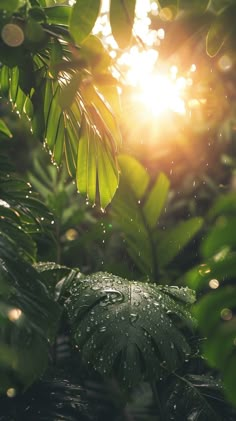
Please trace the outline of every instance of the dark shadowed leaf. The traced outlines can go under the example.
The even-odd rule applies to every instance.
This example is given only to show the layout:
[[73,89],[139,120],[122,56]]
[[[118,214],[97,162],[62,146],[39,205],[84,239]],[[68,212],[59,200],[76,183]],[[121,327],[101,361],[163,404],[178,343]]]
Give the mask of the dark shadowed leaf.
[[182,376],[175,374],[168,379],[166,386],[161,389],[161,399],[166,420],[176,420],[181,418],[185,420],[204,421],[210,420],[223,421],[223,419],[216,405],[217,402],[220,409],[224,401],[222,395],[222,385],[210,376],[204,375],[188,375]]
[[207,35],[206,42],[206,48],[207,52],[210,57],[214,57],[220,50],[225,43],[230,37],[234,37],[235,6],[236,5],[232,4],[222,10],[222,12],[217,15],[211,26]]
[[192,0],[190,1],[186,0],[179,0],[179,8],[186,12],[191,12],[204,13],[208,7],[211,2],[210,0]]
[[47,365],[49,344],[53,341],[55,335],[60,314],[59,306],[51,300],[36,271],[25,261],[18,255],[15,243],[1,231],[0,234],[0,257],[1,261],[0,274],[0,311],[1,327],[0,334],[1,338],[0,353],[1,391],[5,393],[8,388],[16,388],[27,387],[43,373]]

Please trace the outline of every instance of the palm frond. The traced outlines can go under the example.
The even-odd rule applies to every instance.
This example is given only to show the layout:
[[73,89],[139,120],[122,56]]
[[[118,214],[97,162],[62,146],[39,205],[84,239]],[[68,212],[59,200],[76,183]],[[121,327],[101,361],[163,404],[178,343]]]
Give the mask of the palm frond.
[[125,155],[120,155],[118,160],[121,170],[121,176],[120,185],[111,205],[111,212],[113,217],[125,238],[126,249],[142,274],[147,275],[152,279],[157,282],[161,275],[168,265],[191,240],[200,229],[203,222],[201,218],[191,218],[186,221],[179,222],[174,228],[167,229],[163,236],[160,229],[157,227],[160,216],[163,211],[169,192],[169,181],[163,172],[157,178],[151,187],[150,178],[145,169],[135,158]]

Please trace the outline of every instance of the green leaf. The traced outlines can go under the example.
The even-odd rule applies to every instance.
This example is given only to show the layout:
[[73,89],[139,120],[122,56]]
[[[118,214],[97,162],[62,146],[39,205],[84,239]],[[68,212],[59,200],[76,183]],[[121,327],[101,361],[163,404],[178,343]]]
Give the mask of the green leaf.
[[227,247],[229,251],[230,250],[236,250],[236,240],[235,236],[236,222],[236,217],[231,217],[227,218],[223,217],[219,217],[214,228],[210,232],[207,237],[203,242],[201,246],[201,251],[204,258],[208,258],[211,257]]
[[225,286],[214,291],[204,296],[194,308],[194,313],[198,320],[200,328],[203,334],[207,336],[203,349],[205,355],[212,366],[216,367],[222,371],[226,394],[232,403],[236,404],[235,391],[235,378],[236,374],[235,357],[235,320],[232,311],[236,306],[236,301],[235,286]]
[[71,6],[63,5],[57,5],[55,6],[43,8],[46,15],[48,23],[56,25],[63,25],[68,26],[71,15],[72,10]]
[[125,0],[119,1],[115,0],[111,0],[110,9],[110,22],[113,35],[119,46],[119,47],[124,48],[128,46],[131,40],[132,34],[132,30],[134,21],[136,0]]
[[185,275],[185,280],[188,286],[197,290],[209,287],[210,281],[213,279],[220,283],[221,281],[224,282],[230,281],[235,278],[236,270],[236,256],[234,253],[228,254],[228,250],[223,251],[217,255],[213,258],[191,270]]
[[232,216],[236,214],[236,196],[235,192],[231,192],[221,196],[213,205],[210,210],[208,214],[208,217],[212,219],[220,215],[232,215]]
[[72,8],[72,11],[69,23],[70,32],[75,41],[78,45],[90,34],[93,28],[99,12],[100,8],[100,0],[76,0],[76,2]]
[[[63,289],[63,294],[60,299],[64,300],[72,330],[75,344],[79,347],[83,362],[91,365],[104,376],[110,376],[114,373],[116,377],[125,388],[131,388],[143,379],[152,379],[161,377],[165,371],[169,373],[176,369],[184,360],[190,354],[191,350],[181,330],[177,328],[176,321],[180,319],[185,327],[191,328],[192,320],[186,302],[186,295],[192,303],[192,292],[185,288],[170,288],[135,282],[131,282],[113,275],[102,272],[85,277],[74,277],[69,286]],[[173,289],[178,290],[177,300]]]
[[63,110],[70,108],[74,101],[78,91],[79,85],[81,81],[81,79],[80,75],[76,74],[74,74],[68,84],[62,86],[62,89],[60,90],[59,101],[60,105]]
[[143,196],[149,183],[149,177],[148,173],[140,163],[134,158],[131,156],[122,154],[118,156],[118,161],[121,171],[121,173],[124,179],[129,185],[134,194],[137,199],[141,199]]
[[34,267],[40,275],[40,279],[44,284],[52,297],[53,298],[55,298],[55,288],[58,283],[59,282],[66,276],[71,272],[71,269],[65,266],[62,266],[53,262],[41,262],[34,264]]
[[175,227],[166,231],[159,243],[157,245],[157,256],[160,267],[164,267],[170,263],[173,259],[196,234],[200,230],[202,226],[203,222],[202,218],[196,217],[180,223]]
[[25,38],[25,42],[29,47],[37,49],[43,46],[46,39],[46,34],[42,27],[40,23],[39,23],[34,19],[30,17],[29,17],[26,22],[24,30]]
[[15,12],[13,11],[17,10],[20,5],[20,0],[10,0],[12,1],[5,0],[1,0],[0,4],[0,8],[1,10],[5,10],[11,12]]
[[121,143],[121,135],[117,120],[112,108],[112,104],[109,103],[106,98],[101,95],[99,91],[93,84],[83,83],[81,87],[81,92],[86,103],[92,119],[94,119],[101,138],[103,134],[109,138],[115,152],[116,152],[118,147]]
[[0,133],[1,133],[10,138],[12,137],[12,134],[8,127],[4,121],[5,120],[0,119]]
[[56,77],[58,73],[57,66],[62,62],[63,54],[63,48],[60,42],[56,39],[54,39],[51,48],[50,61],[50,65],[49,70],[53,77],[57,78]]
[[80,54],[80,55],[88,64],[88,65],[92,67],[95,72],[99,74],[104,71],[108,69],[108,68],[111,64],[111,58],[109,54],[104,47],[100,39],[97,37],[93,35],[89,35],[83,42],[81,45]]
[[179,9],[181,9],[186,12],[204,13],[207,9],[210,4],[211,0],[191,0],[190,2],[187,0],[179,0]]
[[188,375],[181,376],[177,374],[173,374],[166,385],[164,384],[161,391],[161,400],[163,407],[163,411],[167,420],[171,420],[178,419],[180,415],[184,420],[193,420],[204,421],[208,420],[223,421],[218,406],[216,407],[215,402],[220,401],[223,414],[225,415],[226,411],[224,410],[227,408],[222,408],[224,402],[222,396],[222,387],[216,379],[206,375]]
[[233,33],[234,28],[235,10],[235,5],[224,9],[219,15],[217,15],[211,26],[207,35],[206,42],[206,49],[209,56],[212,57],[216,56],[224,44],[227,40]]
[[134,158],[126,155],[120,155],[118,160],[121,171],[121,180],[119,188],[114,198],[112,205],[112,215],[120,227],[125,237],[127,246],[127,250],[133,260],[142,273],[154,280],[158,279],[157,263],[154,239],[153,234],[150,228],[154,228],[166,198],[168,192],[169,182],[163,173],[160,175],[146,200],[143,205],[142,200],[145,194],[147,197],[147,190],[149,182],[149,177],[147,172],[143,166]]
[[104,210],[111,201],[117,189],[118,185],[119,177],[116,165],[113,164],[111,154],[108,148],[102,143],[100,138],[98,137],[96,142],[97,150],[97,165],[98,171],[97,171],[99,187],[99,192],[101,208]]
[[96,186],[97,182],[96,178],[97,172],[97,160],[96,155],[97,155],[95,143],[95,134],[93,131],[89,132],[89,128],[84,118],[82,121],[80,132],[80,138],[78,147],[77,164],[77,175],[76,173],[78,191],[83,194],[86,194],[90,201],[94,204],[96,197]]
[[169,190],[169,185],[170,183],[167,177],[162,172],[157,179],[154,186],[148,196],[146,201],[144,205],[144,213],[147,223],[150,228],[154,228],[158,221],[160,215],[163,209],[163,207],[166,201]]

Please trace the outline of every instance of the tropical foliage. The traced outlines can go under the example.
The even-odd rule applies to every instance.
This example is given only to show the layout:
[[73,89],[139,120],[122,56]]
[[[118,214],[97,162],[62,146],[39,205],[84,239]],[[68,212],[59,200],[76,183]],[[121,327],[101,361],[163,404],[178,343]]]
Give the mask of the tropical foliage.
[[[118,89],[122,79],[114,77],[116,64],[100,38],[94,35],[93,30],[101,9],[101,1],[78,0],[74,2],[45,0],[2,0],[0,6],[0,328],[0,420],[129,420],[221,420],[234,421],[235,417],[235,354],[236,339],[235,330],[236,221],[235,172],[235,97],[233,88],[234,76],[231,71],[223,76],[217,71],[206,80],[208,95],[204,124],[200,128],[193,112],[191,123],[176,129],[178,148],[173,179],[169,163],[173,159],[167,146],[163,159],[160,149],[149,159],[130,147],[121,107],[126,98]],[[231,57],[231,67],[235,65],[235,0],[181,1],[158,1],[159,14],[150,17],[153,28],[163,27],[166,33],[165,41],[160,47],[160,57],[170,61],[174,51],[195,49],[201,55],[204,69],[221,54]],[[111,0],[108,12],[111,30],[119,52],[136,43],[146,48],[132,29],[135,18],[136,0]],[[211,163],[209,151],[201,145],[206,141],[216,150]],[[223,99],[221,110],[215,113],[218,91]],[[193,164],[197,140],[200,163]],[[187,149],[182,141],[187,135],[192,143]],[[23,160],[27,148],[30,158]],[[207,169],[199,166],[207,160]],[[181,162],[181,151],[187,160]]]

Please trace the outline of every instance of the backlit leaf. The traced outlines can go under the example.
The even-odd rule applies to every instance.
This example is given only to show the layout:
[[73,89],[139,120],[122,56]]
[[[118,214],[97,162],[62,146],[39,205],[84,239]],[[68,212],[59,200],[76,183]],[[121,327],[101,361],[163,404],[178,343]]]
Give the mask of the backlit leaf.
[[96,142],[97,152],[98,179],[99,185],[99,192],[101,208],[105,209],[112,199],[115,193],[118,186],[118,181],[119,179],[117,167],[113,163],[109,149],[101,141],[99,137],[98,137]]
[[111,25],[112,33],[120,48],[124,48],[128,46],[131,40],[133,23],[135,14],[135,8],[136,0],[125,0],[119,1],[115,0],[111,0],[110,9],[110,21]]
[[70,18],[69,24],[70,32],[76,43],[80,45],[83,40],[89,35],[93,28],[99,12],[100,6],[100,0],[76,0],[76,2],[72,8],[72,12]]
[[12,134],[5,122],[1,119],[0,120],[0,133],[4,134],[6,136],[11,138],[12,136]]
[[71,6],[63,5],[57,5],[53,6],[44,8],[44,11],[46,15],[48,23],[58,25],[68,25],[71,14],[72,9]]
[[159,217],[162,211],[167,198],[168,193],[169,189],[169,181],[167,177],[162,172],[157,179],[144,205],[144,212],[145,218],[150,228],[154,228],[156,225]]

